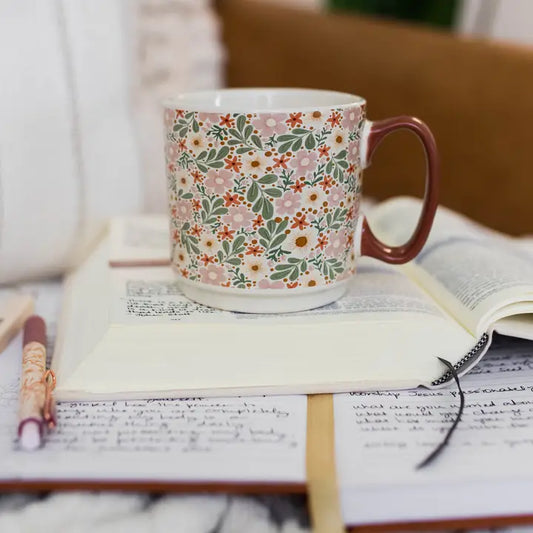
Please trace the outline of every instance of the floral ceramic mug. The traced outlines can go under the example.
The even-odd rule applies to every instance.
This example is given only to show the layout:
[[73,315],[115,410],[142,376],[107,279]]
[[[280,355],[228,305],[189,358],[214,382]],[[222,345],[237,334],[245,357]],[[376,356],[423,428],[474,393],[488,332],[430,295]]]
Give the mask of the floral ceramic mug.
[[[390,263],[404,263],[415,257],[424,245],[432,224],[437,204],[438,158],[433,136],[425,124],[413,117],[400,117],[373,122],[366,119],[364,98],[334,91],[295,89],[229,89],[225,90],[184,94],[165,102],[166,154],[172,257],[172,264],[185,295],[198,302],[223,309],[247,312],[285,312],[303,310],[327,304],[342,296],[355,269],[357,255],[368,255]],[[427,156],[426,194],[418,226],[408,243],[397,247],[387,246],[375,238],[359,208],[361,193],[361,172],[368,164],[377,144],[389,133],[402,127],[413,131],[421,140]]]

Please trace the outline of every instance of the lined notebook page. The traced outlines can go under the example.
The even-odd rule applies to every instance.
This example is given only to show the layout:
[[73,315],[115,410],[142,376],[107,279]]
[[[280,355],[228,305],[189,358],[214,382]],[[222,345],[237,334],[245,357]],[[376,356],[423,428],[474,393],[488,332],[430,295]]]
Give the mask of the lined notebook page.
[[[228,399],[200,399],[94,402],[62,402],[58,404],[58,429],[47,438],[45,447],[31,454],[19,451],[16,440],[18,388],[21,356],[21,336],[18,336],[0,358],[0,480],[29,479],[130,479],[179,482],[258,482],[305,483],[306,396],[232,398]],[[37,298],[36,308],[45,318],[53,338],[60,288],[57,284],[42,290],[32,290]]]
[[463,418],[444,453],[431,465],[419,471],[415,468],[439,443],[457,411],[459,400],[457,390],[453,386],[437,391],[423,389],[391,392],[344,394],[335,397],[337,463],[345,522],[352,524],[489,516],[531,513],[531,495],[533,486],[533,342],[496,336],[494,345],[477,367],[461,379],[466,398],[466,406]]

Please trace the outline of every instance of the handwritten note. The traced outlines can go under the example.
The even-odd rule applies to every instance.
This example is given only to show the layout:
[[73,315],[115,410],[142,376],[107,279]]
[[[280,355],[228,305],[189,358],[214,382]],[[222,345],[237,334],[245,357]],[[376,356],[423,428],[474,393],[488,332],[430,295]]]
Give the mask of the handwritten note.
[[[305,482],[306,396],[300,396],[205,399],[199,398],[101,402],[63,402],[58,404],[58,429],[47,437],[46,447],[30,455],[19,450],[16,441],[18,390],[21,342],[19,336],[0,357],[0,478],[69,478],[104,479],[119,478],[188,481]],[[52,343],[55,335],[55,319],[59,305],[60,285],[56,283],[51,285],[36,285],[29,288],[37,299],[36,310],[46,317]]]
[[63,402],[58,405],[58,429],[47,438],[45,447],[29,457],[18,449],[14,441],[14,416],[8,416],[12,424],[2,430],[11,434],[11,446],[5,450],[2,461],[4,473],[13,472],[19,477],[92,478],[100,479],[123,478],[184,481],[304,482],[305,476],[306,397],[301,396],[265,398],[198,399],[100,402]]
[[[420,389],[394,392],[359,393],[338,395],[335,400],[337,448],[340,482],[344,489],[345,508],[352,520],[371,520],[364,508],[364,501],[354,507],[353,499],[360,496],[364,487],[381,485],[381,490],[418,488],[420,492],[432,493],[447,486],[452,487],[448,493],[439,494],[439,504],[429,502],[425,511],[434,518],[449,502],[451,510],[459,495],[460,489],[476,483],[491,483],[494,488],[497,482],[506,479],[525,479],[533,482],[533,465],[530,459],[533,452],[533,342],[499,337],[482,362],[461,380],[466,397],[466,407],[462,420],[444,454],[432,465],[425,469],[416,470],[415,466],[434,449],[453,420],[459,405],[458,390],[452,386],[439,390]],[[420,515],[420,502],[415,503],[398,493],[405,513],[411,510],[411,517]]]

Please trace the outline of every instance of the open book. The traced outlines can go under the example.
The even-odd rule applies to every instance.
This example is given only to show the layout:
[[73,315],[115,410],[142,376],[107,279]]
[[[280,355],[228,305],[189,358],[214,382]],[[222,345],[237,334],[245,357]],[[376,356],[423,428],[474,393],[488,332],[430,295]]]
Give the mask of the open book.
[[[401,524],[401,531],[416,529],[407,523],[445,521],[452,528],[497,525],[529,519],[533,485],[532,438],[533,343],[500,336],[480,364],[462,380],[467,403],[463,418],[445,454],[425,470],[414,468],[442,438],[441,429],[450,424],[459,402],[456,389],[359,392],[334,396],[337,475],[344,523],[356,526],[370,525]],[[58,403],[58,428],[46,438],[45,446],[30,455],[18,448],[16,437],[21,334],[0,357],[0,491],[47,490],[71,488],[109,490],[278,492],[283,493],[306,493],[306,397],[297,395],[258,397],[162,399],[153,400],[65,401]],[[54,343],[60,284],[47,283],[29,288],[36,299],[36,311],[44,317],[48,325],[50,346]]]
[[[147,264],[147,251],[128,232],[131,225],[138,236],[143,218],[116,222],[110,236],[67,281],[58,346],[52,362],[58,378],[57,397],[71,399],[208,395],[250,395],[270,393],[311,393],[441,386],[452,377],[437,357],[448,359],[461,374],[474,365],[488,348],[493,330],[509,335],[533,339],[533,263],[516,241],[485,229],[441,208],[429,241],[415,262],[397,267],[362,257],[346,297],[330,305],[303,313],[269,316],[251,315],[219,311],[189,302],[181,293],[175,277],[168,266],[154,266],[109,268],[109,264]],[[388,242],[403,242],[409,234],[421,208],[416,200],[401,198],[382,203],[373,210],[370,220],[377,233]],[[150,247],[156,244],[153,217],[149,221]],[[167,234],[166,221],[160,218],[160,233]],[[164,249],[153,251],[155,259],[160,260]]]

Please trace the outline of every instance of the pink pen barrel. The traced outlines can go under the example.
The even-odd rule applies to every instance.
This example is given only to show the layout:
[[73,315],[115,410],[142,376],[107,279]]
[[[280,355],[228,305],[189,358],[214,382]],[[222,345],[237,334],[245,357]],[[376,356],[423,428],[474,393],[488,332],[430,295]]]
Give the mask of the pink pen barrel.
[[46,327],[44,321],[41,317],[34,315],[27,319],[24,326],[23,343],[22,373],[21,378],[19,402],[19,443],[24,450],[31,450],[39,448],[43,429],[43,408],[46,397],[46,385],[43,379],[46,371]]
[[24,325],[23,338],[23,347],[24,347],[32,342],[36,342],[46,347],[46,326],[44,320],[40,316],[36,315],[31,315],[26,321]]

